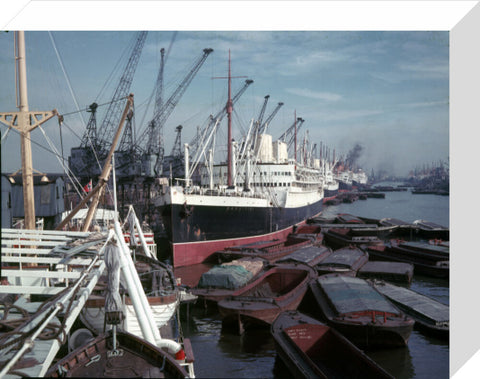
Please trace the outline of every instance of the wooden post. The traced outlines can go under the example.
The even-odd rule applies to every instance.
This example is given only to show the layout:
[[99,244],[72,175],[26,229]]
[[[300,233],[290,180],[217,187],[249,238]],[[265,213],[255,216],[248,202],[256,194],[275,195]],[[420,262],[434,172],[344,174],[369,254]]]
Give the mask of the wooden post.
[[116,133],[109,152],[106,159],[102,172],[99,178],[99,183],[101,186],[99,190],[95,195],[89,208],[82,231],[88,231],[88,229],[92,220],[94,213],[109,177],[112,166],[110,162],[121,134],[122,129],[128,113],[130,109],[133,105],[133,94],[130,94],[127,100],[127,104],[126,105]]
[[30,136],[31,131],[57,114],[56,110],[49,112],[30,112],[28,105],[27,85],[25,51],[25,39],[23,31],[15,32],[16,40],[16,68],[18,75],[18,81],[17,86],[19,93],[19,112],[14,112],[0,113],[0,122],[19,131],[21,140],[21,151],[22,173],[23,189],[24,209],[25,229],[35,229],[35,216],[34,193],[33,177],[32,156]]

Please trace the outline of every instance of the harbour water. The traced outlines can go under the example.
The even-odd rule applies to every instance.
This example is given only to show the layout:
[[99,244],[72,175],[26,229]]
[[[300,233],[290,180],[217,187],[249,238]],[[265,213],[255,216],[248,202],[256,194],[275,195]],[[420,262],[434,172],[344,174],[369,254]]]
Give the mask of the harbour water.
[[[287,370],[276,356],[275,345],[268,329],[247,330],[245,334],[240,336],[222,330],[221,318],[215,309],[204,309],[198,306],[189,308],[188,319],[185,315],[182,324],[185,336],[191,339],[195,357],[195,371],[197,377],[272,378],[290,378]],[[336,206],[329,206],[324,209],[323,214],[326,217],[341,213],[346,213],[369,218],[379,218],[390,217],[400,219],[407,222],[422,219],[437,223],[444,226],[449,226],[449,197],[434,195],[415,195],[408,191],[387,192],[385,199],[369,199],[365,201],[359,200],[350,204],[343,203]],[[449,342],[427,336],[415,330],[411,334],[407,347],[366,352],[370,357],[396,378],[433,378],[440,379],[449,377]],[[435,299],[445,304],[449,304],[449,281],[415,275],[410,288]]]

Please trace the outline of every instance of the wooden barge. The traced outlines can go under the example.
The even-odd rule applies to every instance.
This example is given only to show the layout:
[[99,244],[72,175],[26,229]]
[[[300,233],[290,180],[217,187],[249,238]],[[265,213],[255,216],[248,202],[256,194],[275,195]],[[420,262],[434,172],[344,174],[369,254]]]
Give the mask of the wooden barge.
[[414,326],[414,320],[404,314],[375,289],[362,279],[338,275],[324,275],[311,282],[309,286],[317,307],[314,311],[331,326],[348,338],[359,347],[397,347],[406,345]]
[[380,279],[395,282],[400,282],[408,285],[412,282],[414,268],[412,264],[403,262],[369,261],[357,271],[357,277],[364,279]]
[[278,260],[277,263],[301,263],[306,264],[310,266],[314,266],[319,263],[327,257],[332,254],[332,250],[325,246],[307,246],[309,247],[304,247]]
[[449,240],[449,228],[443,226],[435,223],[424,220],[417,220],[412,223],[416,229],[417,234],[421,237],[428,239],[435,238],[445,240]]
[[412,236],[413,238],[415,226],[413,224],[394,218],[383,218],[378,221],[378,225],[381,227],[394,227],[395,229],[393,234],[396,236]]
[[371,282],[376,289],[390,300],[399,308],[415,320],[415,328],[420,330],[428,334],[444,339],[449,339],[449,306],[441,303],[431,298],[406,288],[397,286],[381,281],[375,280]]
[[359,235],[353,232],[353,229],[345,228],[332,228],[323,232],[326,244],[327,244],[333,248],[340,248],[352,245],[352,246],[371,245],[378,245],[384,243],[377,236],[373,235]]
[[334,273],[344,275],[355,276],[357,272],[368,260],[368,253],[358,248],[352,246],[348,246],[335,251],[320,262],[315,267],[319,275]]
[[238,290],[262,275],[267,266],[266,261],[260,258],[253,258],[245,257],[219,266],[215,266],[208,271],[203,273],[196,287],[191,289],[191,293],[203,301],[203,305],[206,306],[210,303],[216,304],[220,301],[232,295],[237,290]]
[[303,247],[321,244],[323,237],[319,226],[312,225],[300,226],[294,233],[289,234],[287,238],[283,240],[262,241],[249,244],[234,246],[226,248],[224,250],[215,252],[213,255],[218,261],[222,262],[243,257],[256,257],[264,259],[272,263],[285,256]]
[[429,253],[424,253],[413,250],[406,249],[402,247],[397,247],[390,245],[378,245],[374,246],[369,246],[365,248],[372,260],[392,261],[410,263],[414,265],[414,272],[418,274],[445,279],[449,279],[449,260],[442,257],[436,257]]
[[405,252],[407,254],[409,253],[415,256],[419,256],[423,257],[427,259],[442,260],[449,260],[449,247],[447,246],[438,244],[438,245],[422,242],[417,242],[413,241],[409,242],[405,241],[391,240],[390,245],[392,249]]
[[306,315],[296,311],[287,311],[281,313],[273,323],[271,329],[271,333],[274,339],[277,353],[287,367],[294,378],[394,378],[336,330]]
[[244,323],[251,324],[270,325],[281,312],[285,310],[295,310],[302,300],[307,290],[309,282],[317,277],[315,270],[309,266],[301,264],[277,264],[266,272],[256,280],[232,294],[232,296],[223,300],[218,302],[218,309],[223,321],[223,325],[228,326],[238,327],[238,331],[242,333],[244,329]]

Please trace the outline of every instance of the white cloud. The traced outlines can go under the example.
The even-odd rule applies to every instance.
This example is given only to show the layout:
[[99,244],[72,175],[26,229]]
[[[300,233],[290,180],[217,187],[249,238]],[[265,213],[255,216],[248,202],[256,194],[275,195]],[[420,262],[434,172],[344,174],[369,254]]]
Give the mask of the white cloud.
[[400,105],[406,107],[411,108],[416,108],[433,107],[441,105],[447,105],[450,103],[446,100],[441,100],[443,101],[438,101],[420,102],[404,104],[402,104]]
[[341,100],[342,96],[338,94],[326,92],[318,92],[305,88],[288,88],[287,87],[286,92],[296,95],[304,97],[322,100],[329,101],[336,101]]

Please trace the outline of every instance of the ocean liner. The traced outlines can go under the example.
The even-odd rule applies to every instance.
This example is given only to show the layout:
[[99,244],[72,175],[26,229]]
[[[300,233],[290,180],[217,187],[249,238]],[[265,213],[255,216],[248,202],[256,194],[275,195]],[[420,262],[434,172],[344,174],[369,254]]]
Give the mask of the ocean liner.
[[[228,89],[228,100],[225,108],[228,116],[228,161],[218,164],[213,163],[213,149],[210,144],[218,125],[217,121],[201,147],[205,159],[200,165],[194,157],[190,168],[189,145],[185,143],[185,176],[181,185],[163,184],[154,204],[160,212],[167,236],[171,244],[174,267],[186,266],[202,262],[213,253],[226,247],[284,238],[298,225],[304,223],[306,219],[317,215],[322,211],[323,197],[323,183],[319,160],[309,156],[306,149],[299,153],[299,159],[288,159],[288,144],[283,141],[272,141],[271,135],[261,132],[252,120],[249,130],[240,142],[232,142],[232,132],[231,117],[232,112],[230,63],[229,62]],[[191,182],[194,174],[201,179],[195,185]]]
[[339,183],[334,177],[330,164],[326,164],[324,170],[324,197],[323,202],[325,203],[329,201],[330,200],[335,199],[338,194],[339,190]]
[[352,186],[355,187],[361,187],[366,185],[368,181],[368,177],[365,172],[361,169],[358,169],[357,171],[353,173],[352,178]]
[[339,187],[339,192],[343,192],[352,190],[352,172],[349,170],[342,170],[344,171],[340,171],[337,173],[336,180],[338,181]]

